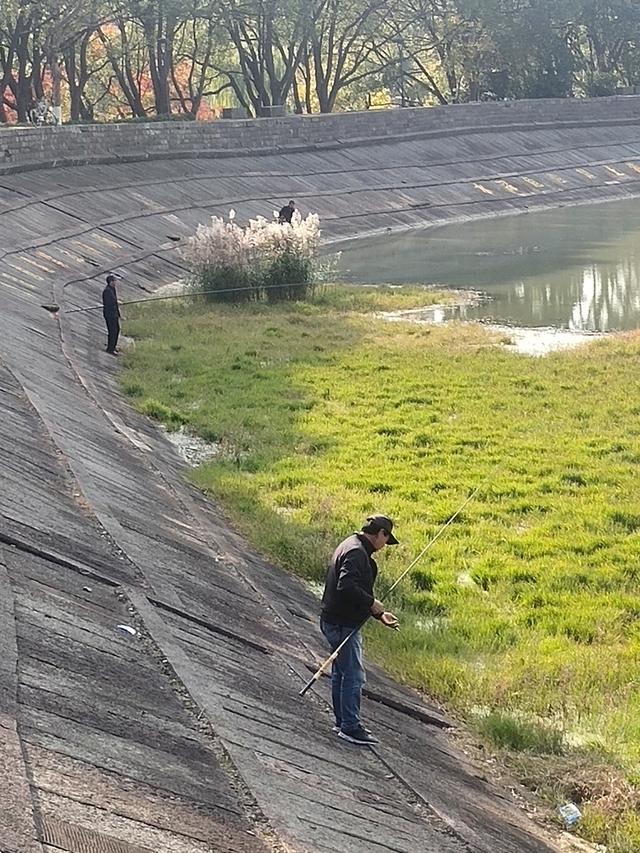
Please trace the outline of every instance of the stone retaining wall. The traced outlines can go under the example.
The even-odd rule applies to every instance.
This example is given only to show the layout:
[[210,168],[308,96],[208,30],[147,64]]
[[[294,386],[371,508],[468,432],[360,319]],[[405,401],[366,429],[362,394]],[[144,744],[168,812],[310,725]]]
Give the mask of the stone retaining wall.
[[220,120],[209,122],[157,122],[33,128],[5,128],[0,131],[0,174],[30,169],[90,163],[125,162],[148,159],[192,157],[214,157],[353,146],[377,140],[486,132],[581,126],[631,124],[640,122],[640,96],[621,96],[597,99],[543,100],[518,101],[343,113],[248,120]]

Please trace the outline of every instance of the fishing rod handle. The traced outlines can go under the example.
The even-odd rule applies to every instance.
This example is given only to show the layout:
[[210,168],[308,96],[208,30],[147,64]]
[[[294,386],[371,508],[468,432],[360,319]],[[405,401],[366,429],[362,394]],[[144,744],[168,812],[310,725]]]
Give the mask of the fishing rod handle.
[[302,689],[299,693],[300,696],[304,696],[317,680],[318,681],[323,674],[336,659],[339,653],[350,637],[348,637],[337,648],[320,666],[313,676],[309,681]]
[[359,626],[352,629],[348,635],[338,646],[333,652],[321,665],[313,676],[299,692],[299,696],[304,696],[313,685],[322,675],[326,670],[337,658],[340,652],[357,632],[362,628],[369,618],[368,615]]
[[330,656],[330,657],[325,660],[299,693],[300,696],[304,696],[317,680],[318,681],[330,664],[336,659],[339,649]]
[[317,680],[321,677],[322,673],[322,669],[319,669],[305,685],[299,692],[299,696],[303,697],[311,688]]

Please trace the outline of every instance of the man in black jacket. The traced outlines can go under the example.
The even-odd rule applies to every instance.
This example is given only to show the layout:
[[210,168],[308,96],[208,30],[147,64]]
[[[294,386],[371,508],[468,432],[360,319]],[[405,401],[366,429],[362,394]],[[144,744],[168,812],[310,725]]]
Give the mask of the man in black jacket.
[[[378,569],[372,555],[386,546],[399,543],[392,533],[393,521],[384,515],[375,515],[368,518],[360,533],[353,534],[339,545],[333,555],[327,574],[322,602],[321,629],[333,652],[354,629],[359,629],[369,616],[379,619],[386,627],[398,629],[398,621],[372,593]],[[342,739],[357,744],[373,744],[379,742],[362,725],[360,717],[361,694],[366,678],[363,662],[362,632],[357,630],[342,649],[333,664],[332,677],[332,699],[336,722],[334,729]]]
[[293,216],[295,209],[294,201],[290,199],[289,203],[281,208],[278,215],[278,220],[280,224],[291,224]]
[[117,355],[117,344],[120,331],[120,313],[116,289],[116,277],[110,274],[106,278],[106,286],[102,292],[103,314],[106,323],[108,335],[108,339],[106,351],[112,355]]

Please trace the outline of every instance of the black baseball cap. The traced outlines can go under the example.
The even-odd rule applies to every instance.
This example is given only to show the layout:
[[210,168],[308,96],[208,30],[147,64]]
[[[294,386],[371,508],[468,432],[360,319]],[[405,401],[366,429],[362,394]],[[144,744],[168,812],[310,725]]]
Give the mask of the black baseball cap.
[[392,532],[394,523],[393,520],[386,516],[382,515],[374,515],[367,518],[367,523],[375,526],[380,529],[384,530],[389,534],[389,538],[387,544],[392,545],[398,544],[398,541]]

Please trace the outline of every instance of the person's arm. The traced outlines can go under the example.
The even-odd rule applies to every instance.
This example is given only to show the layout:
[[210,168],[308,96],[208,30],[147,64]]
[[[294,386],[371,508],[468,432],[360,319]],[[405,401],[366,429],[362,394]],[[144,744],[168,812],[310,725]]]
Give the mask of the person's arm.
[[372,616],[386,626],[395,630],[399,630],[399,624],[395,615],[385,610],[383,603],[377,599],[362,586],[362,577],[367,568],[365,555],[357,549],[348,553],[343,562],[338,575],[337,589],[353,607],[364,607],[368,608]]

